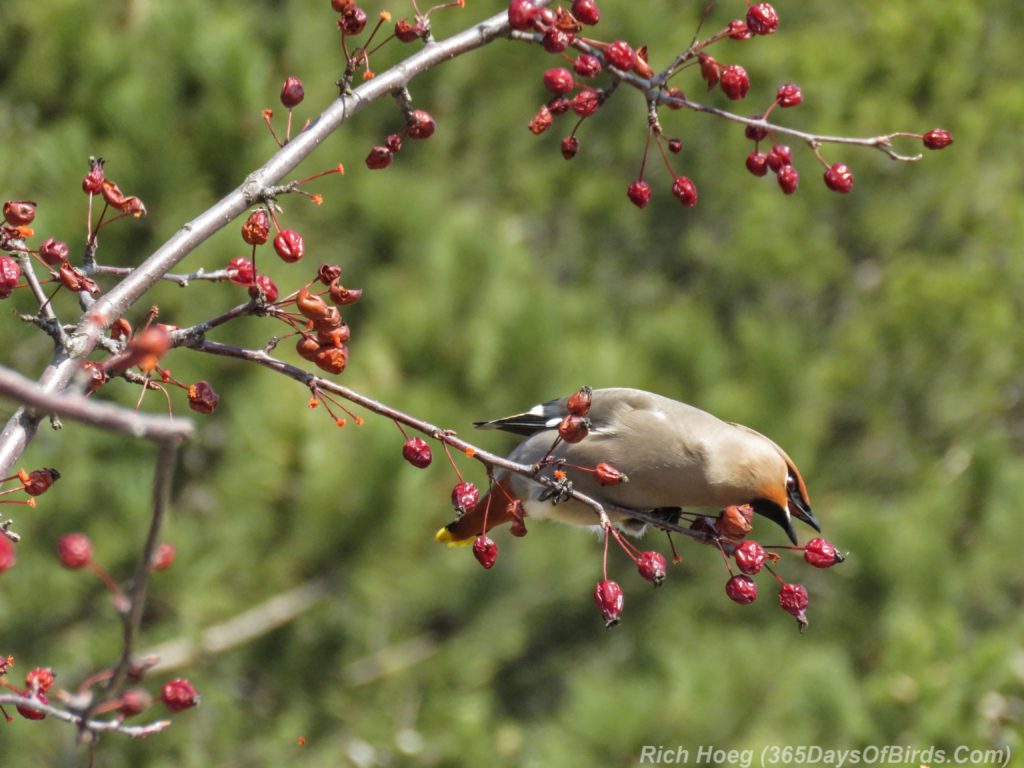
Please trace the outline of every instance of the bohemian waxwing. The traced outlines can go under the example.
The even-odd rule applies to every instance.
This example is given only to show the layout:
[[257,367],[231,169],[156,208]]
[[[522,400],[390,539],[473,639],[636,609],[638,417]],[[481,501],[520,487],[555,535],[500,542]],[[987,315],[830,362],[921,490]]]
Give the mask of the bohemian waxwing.
[[[543,473],[550,475],[556,469],[563,469],[573,488],[603,503],[677,519],[680,508],[711,507],[745,504],[782,527],[795,545],[798,541],[790,518],[797,517],[819,531],[800,472],[782,449],[772,441],[748,427],[723,421],[698,408],[636,388],[594,389],[589,413],[590,429],[586,437],[577,443],[559,442],[552,452],[559,424],[568,413],[568,397],[541,404],[522,414],[475,424],[480,428],[500,429],[527,437],[509,456],[509,460],[532,466],[548,455],[566,462],[561,467],[549,466]],[[487,515],[487,529],[510,521],[506,508],[510,499],[521,499],[528,517],[591,527],[597,523],[593,508],[574,500],[557,503],[546,499],[544,486],[518,474],[498,470]],[[489,502],[486,495],[473,509],[437,532],[439,542],[467,543],[483,531],[483,518]],[[624,473],[629,481],[609,486],[599,485],[593,474],[571,466],[593,469],[602,461]],[[627,533],[640,534],[645,523],[609,508],[609,518]]]

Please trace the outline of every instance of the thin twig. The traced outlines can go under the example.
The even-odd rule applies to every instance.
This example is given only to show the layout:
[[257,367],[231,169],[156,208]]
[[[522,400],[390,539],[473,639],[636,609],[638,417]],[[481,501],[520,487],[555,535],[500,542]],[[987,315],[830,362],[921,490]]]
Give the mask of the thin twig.
[[[221,269],[209,272],[201,268],[193,272],[185,274],[165,274],[160,277],[161,280],[173,282],[182,287],[186,287],[193,281],[212,281],[217,282],[229,280],[231,276],[229,269]],[[105,274],[121,276],[127,276],[133,272],[135,268],[97,265],[93,269],[93,274]]]
[[116,732],[135,738],[143,738],[165,730],[172,723],[168,720],[162,720],[143,725],[126,725],[120,719],[104,720],[89,719],[79,714],[43,703],[37,699],[11,694],[0,693],[0,705],[7,704],[44,713],[49,716],[71,724],[79,726],[81,730],[96,732]]

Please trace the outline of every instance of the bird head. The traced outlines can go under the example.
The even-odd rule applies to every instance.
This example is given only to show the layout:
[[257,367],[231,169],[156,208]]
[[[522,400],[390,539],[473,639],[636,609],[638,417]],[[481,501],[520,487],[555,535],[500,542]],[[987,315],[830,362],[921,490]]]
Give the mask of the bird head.
[[811,509],[806,487],[802,477],[792,461],[784,456],[786,467],[786,476],[783,483],[773,482],[762,486],[758,497],[751,502],[754,511],[771,520],[783,528],[794,545],[799,544],[791,519],[796,517],[820,532],[820,526]]

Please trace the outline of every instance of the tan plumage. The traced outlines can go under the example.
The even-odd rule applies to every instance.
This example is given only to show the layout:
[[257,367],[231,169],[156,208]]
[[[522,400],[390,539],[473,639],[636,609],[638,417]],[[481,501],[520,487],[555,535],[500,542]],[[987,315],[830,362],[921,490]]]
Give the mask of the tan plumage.
[[[726,422],[698,408],[640,389],[615,388],[595,390],[589,415],[591,430],[579,444],[560,443],[551,454],[569,464],[591,468],[604,461],[627,475],[628,482],[603,488],[591,473],[564,466],[572,487],[604,503],[639,511],[686,508],[714,508],[749,503],[759,513],[779,524],[796,544],[791,515],[818,529],[801,475],[784,451],[770,439],[744,426]],[[555,520],[576,525],[595,525],[595,511],[573,499],[556,505],[539,499],[545,488],[521,475],[497,472],[502,489],[492,494],[487,528],[509,520],[503,512],[509,495],[522,500],[529,517]],[[557,425],[566,414],[568,397],[534,407],[528,413],[476,425],[483,428],[497,428],[527,436],[510,454],[510,460],[531,465],[545,457],[557,435]],[[439,541],[460,542],[481,533],[486,498],[474,510],[438,532]],[[610,517],[627,532],[638,532],[644,526],[626,514],[609,510]]]

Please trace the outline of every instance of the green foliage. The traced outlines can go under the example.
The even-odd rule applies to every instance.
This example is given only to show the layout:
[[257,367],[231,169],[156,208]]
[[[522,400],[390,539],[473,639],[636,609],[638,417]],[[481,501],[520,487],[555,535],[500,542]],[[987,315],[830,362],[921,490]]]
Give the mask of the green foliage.
[[[166,733],[138,744],[113,735],[102,740],[96,766],[419,765],[635,765],[644,744],[761,748],[762,744],[1010,746],[1019,752],[1024,624],[1018,500],[1024,490],[1020,190],[1024,86],[1018,77],[1021,16],[1015,1],[806,4],[779,0],[780,30],[774,38],[723,44],[719,58],[751,71],[750,112],[789,79],[804,86],[805,104],[778,117],[796,127],[849,136],[946,126],[958,143],[909,167],[876,153],[825,146],[825,157],[851,165],[857,186],[849,197],[827,192],[811,152],[793,145],[803,185],[793,198],[745,172],[742,130],[703,115],[665,112],[666,131],[684,140],[677,162],[700,188],[699,206],[682,211],[656,161],[648,165],[655,199],[640,212],[624,196],[639,162],[646,122],[641,97],[625,90],[580,131],[581,155],[563,163],[556,145],[568,122],[537,139],[524,128],[543,97],[539,79],[550,60],[523,45],[501,42],[445,65],[413,84],[414,101],[437,117],[438,133],[428,142],[409,142],[391,169],[368,172],[364,152],[401,124],[395,105],[382,101],[347,124],[296,176],[344,162],[349,174],[315,183],[326,205],[283,199],[287,224],[303,233],[309,253],[300,265],[262,262],[283,289],[296,288],[320,261],[337,262],[366,297],[346,314],[354,333],[345,385],[467,435],[472,423],[589,385],[636,385],[690,402],[773,435],[801,465],[827,536],[852,555],[841,568],[823,574],[786,559],[781,572],[809,587],[811,628],[800,637],[763,579],[761,600],[745,609],[726,601],[718,554],[692,545],[656,594],[618,557],[610,566],[627,591],[623,625],[605,633],[589,595],[600,568],[599,544],[590,534],[534,522],[525,541],[499,534],[500,562],[484,574],[467,551],[440,548],[431,533],[448,519],[451,476],[440,456],[426,472],[403,464],[398,430],[379,418],[338,431],[298,385],[257,369],[177,351],[167,362],[180,379],[208,378],[224,399],[181,455],[168,538],[178,546],[176,566],[154,578],[142,645],[190,637],[306,580],[329,576],[331,593],[303,617],[249,644],[196,661],[183,671],[205,696]],[[259,119],[290,73],[307,85],[300,121],[329,99],[342,66],[327,2],[37,3],[5,0],[0,35],[0,195],[40,201],[37,231],[81,247],[85,199],[78,186],[90,153],[108,158],[108,174],[147,203],[151,216],[105,230],[100,254],[107,263],[134,265],[190,217],[234,187],[274,149]],[[51,551],[62,532],[88,531],[104,566],[126,578],[145,533],[153,452],[69,423],[61,433],[41,432],[23,464],[57,466],[65,476],[34,512],[18,511],[19,564],[0,578],[0,652],[17,655],[16,680],[35,664],[53,666],[65,686],[114,661],[120,629],[108,599],[89,575],[60,570]],[[648,44],[656,66],[688,42],[702,3],[604,1],[601,31]],[[0,737],[2,765],[82,764],[72,728],[16,720]],[[192,324],[244,295],[234,286],[198,284],[186,290],[161,285],[129,317],[134,323],[156,302],[166,323]],[[2,331],[5,364],[38,376],[52,348],[8,315]],[[217,268],[245,252],[234,224],[186,260],[182,269]],[[259,347],[282,328],[251,318],[216,331],[212,337]],[[472,5],[432,17],[441,37],[500,7]],[[377,72],[401,52],[393,43],[373,56]],[[107,395],[130,404],[138,394],[117,381]],[[708,24],[722,24],[742,6],[721,4]],[[483,446],[510,447],[500,436],[480,435]],[[72,300],[58,296],[58,312],[72,318]],[[679,85],[696,95],[703,86],[689,75]],[[21,290],[5,307],[29,309]]]

